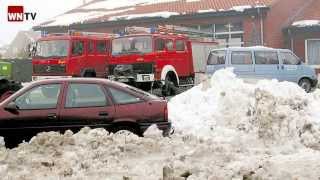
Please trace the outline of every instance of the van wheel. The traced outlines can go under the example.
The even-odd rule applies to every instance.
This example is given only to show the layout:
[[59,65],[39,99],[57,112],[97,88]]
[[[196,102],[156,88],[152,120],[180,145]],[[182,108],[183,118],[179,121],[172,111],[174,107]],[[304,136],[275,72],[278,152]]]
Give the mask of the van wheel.
[[174,83],[169,76],[166,76],[165,80],[165,84],[162,87],[162,95],[165,96],[171,96],[176,95],[176,89],[178,88],[176,88]]
[[311,91],[312,85],[310,80],[306,78],[304,78],[300,80],[298,84],[301,88],[302,88],[308,93]]

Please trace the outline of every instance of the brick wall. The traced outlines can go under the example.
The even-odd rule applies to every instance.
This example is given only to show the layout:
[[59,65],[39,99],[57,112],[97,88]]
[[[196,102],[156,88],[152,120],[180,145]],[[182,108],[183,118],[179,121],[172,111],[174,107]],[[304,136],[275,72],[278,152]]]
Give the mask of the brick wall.
[[265,46],[268,46],[276,48],[283,48],[285,43],[284,36],[282,32],[282,29],[288,26],[295,17],[310,4],[313,0],[278,0],[272,5],[270,10],[267,14],[264,24],[264,32]]

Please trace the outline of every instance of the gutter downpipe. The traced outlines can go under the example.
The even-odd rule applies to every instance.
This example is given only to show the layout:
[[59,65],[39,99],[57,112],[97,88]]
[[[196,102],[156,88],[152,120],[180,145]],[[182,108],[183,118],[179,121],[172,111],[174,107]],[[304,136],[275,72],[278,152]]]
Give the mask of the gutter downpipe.
[[260,12],[260,8],[258,8],[258,13],[260,16],[260,35],[261,45],[264,46],[264,28],[263,19],[263,15],[261,11]]

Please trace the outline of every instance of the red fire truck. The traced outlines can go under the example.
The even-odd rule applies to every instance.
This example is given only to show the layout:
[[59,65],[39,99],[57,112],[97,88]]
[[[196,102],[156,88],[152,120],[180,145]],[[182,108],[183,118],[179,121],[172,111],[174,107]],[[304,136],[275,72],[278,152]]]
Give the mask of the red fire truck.
[[111,42],[112,36],[104,33],[96,33],[74,32],[70,31],[69,33],[61,34],[51,34],[39,39],[36,46],[32,61],[33,67],[33,80],[61,77],[97,77],[106,78],[107,68],[107,62],[110,57],[111,51]]
[[126,30],[129,34],[121,37],[117,37],[112,40],[112,51],[111,58],[109,62],[108,77],[109,79],[128,83],[145,90],[149,90],[154,87],[162,87],[162,95],[173,95],[176,93],[177,87],[194,85],[197,74],[202,73],[205,71],[206,62],[209,51],[217,47],[217,43],[210,41],[206,41],[202,38],[192,38],[189,36],[196,35],[198,36],[211,34],[210,33],[193,30],[187,28],[175,26],[169,26],[156,29],[151,29],[140,27],[131,27]]

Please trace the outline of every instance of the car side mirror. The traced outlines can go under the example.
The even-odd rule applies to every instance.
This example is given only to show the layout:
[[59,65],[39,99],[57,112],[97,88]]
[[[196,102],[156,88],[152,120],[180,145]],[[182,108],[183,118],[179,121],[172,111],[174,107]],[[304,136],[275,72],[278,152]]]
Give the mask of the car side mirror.
[[18,111],[19,108],[18,107],[15,102],[10,102],[10,103],[6,105],[4,109],[7,111],[12,112],[14,113]]

